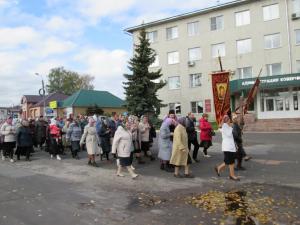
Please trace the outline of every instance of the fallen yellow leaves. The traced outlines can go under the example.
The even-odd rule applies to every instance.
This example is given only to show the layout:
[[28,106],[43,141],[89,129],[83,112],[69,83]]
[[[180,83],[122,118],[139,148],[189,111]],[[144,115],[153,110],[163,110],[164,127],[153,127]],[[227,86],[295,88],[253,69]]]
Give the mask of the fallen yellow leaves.
[[[203,210],[207,213],[221,213],[223,218],[219,221],[219,225],[226,224],[224,217],[225,218],[231,218],[240,224],[267,224],[271,223],[276,224],[276,221],[281,220],[288,221],[288,224],[292,224],[293,222],[297,221],[297,216],[288,211],[288,209],[297,208],[296,203],[295,203],[289,199],[287,200],[276,200],[270,197],[262,196],[260,195],[264,192],[260,189],[257,189],[255,193],[249,193],[245,191],[232,191],[228,192],[216,191],[210,191],[206,193],[199,195],[186,198],[186,203],[194,206]],[[216,222],[216,218],[212,218],[212,222]],[[283,207],[285,210],[283,213]]]

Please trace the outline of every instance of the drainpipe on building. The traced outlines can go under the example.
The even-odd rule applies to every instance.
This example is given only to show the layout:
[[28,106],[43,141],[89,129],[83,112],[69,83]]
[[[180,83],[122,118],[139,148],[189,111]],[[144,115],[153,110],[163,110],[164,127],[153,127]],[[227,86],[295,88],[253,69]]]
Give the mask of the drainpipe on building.
[[289,65],[289,74],[292,74],[293,70],[292,58],[291,45],[290,24],[289,18],[290,14],[289,16],[288,4],[288,0],[285,0],[286,16],[286,24],[287,28],[288,42],[288,49]]

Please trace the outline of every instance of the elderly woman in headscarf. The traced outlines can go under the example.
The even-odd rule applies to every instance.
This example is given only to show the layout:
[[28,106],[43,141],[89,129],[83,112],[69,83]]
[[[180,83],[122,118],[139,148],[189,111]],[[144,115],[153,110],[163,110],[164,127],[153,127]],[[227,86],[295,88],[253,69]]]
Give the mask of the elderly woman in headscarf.
[[79,158],[78,153],[80,150],[80,142],[82,134],[82,132],[81,128],[79,124],[79,120],[77,119],[75,119],[70,125],[67,131],[66,138],[68,140],[66,141],[71,143],[71,149],[72,157],[77,159],[78,160]]
[[80,143],[80,146],[83,146],[84,142],[86,145],[86,147],[89,159],[88,164],[89,165],[96,167],[98,167],[97,163],[95,161],[95,155],[100,153],[100,142],[96,129],[95,122],[96,122],[91,116],[88,121],[88,125],[85,126],[83,135],[82,136]]
[[167,172],[173,172],[173,169],[169,166],[169,162],[171,157],[172,151],[172,142],[170,138],[171,137],[173,136],[173,133],[170,132],[170,126],[174,123],[172,119],[170,118],[166,118],[162,124],[160,130],[159,137],[159,141],[158,146],[159,144],[159,150],[158,157],[161,161],[160,169],[163,170],[165,170]]
[[101,147],[103,152],[101,155],[101,161],[103,160],[103,156],[105,156],[108,162],[109,160],[109,154],[111,150],[111,142],[110,144],[111,131],[108,126],[108,120],[104,119],[106,120],[102,120],[99,132],[100,139],[101,143]]
[[125,166],[133,179],[137,177],[138,175],[133,171],[132,164],[132,157],[133,145],[131,127],[131,123],[127,121],[123,121],[125,122],[117,128],[113,141],[112,150],[112,154],[117,154],[119,163],[117,170],[117,176],[121,177],[125,177],[122,173],[122,168]]
[[224,154],[224,162],[220,165],[217,167],[215,167],[215,170],[218,176],[220,176],[220,172],[224,170],[226,166],[229,166],[229,171],[230,173],[229,178],[232,180],[237,181],[241,180],[239,178],[235,176],[234,169],[235,160],[236,156],[236,148],[233,135],[233,129],[231,125],[230,124],[230,119],[228,115],[224,115],[222,123],[222,127],[218,130],[220,130],[222,134],[222,150]]
[[49,151],[51,159],[55,157],[58,159],[56,160],[61,160],[61,158],[59,154],[59,145],[61,137],[61,131],[57,124],[57,121],[53,118],[52,117],[49,127],[49,132],[48,130],[50,144],[49,149]]
[[[170,162],[172,164],[175,166],[175,170],[174,175],[177,178],[194,178],[190,171],[190,166],[188,166],[192,163],[191,158],[189,154],[188,143],[188,138],[185,126],[186,126],[186,118],[182,117],[178,119],[178,124],[174,131],[173,144],[172,154]],[[184,176],[182,176],[179,172],[180,167],[184,167]]]
[[138,128],[139,124],[139,120],[137,116],[130,115],[128,118],[128,121],[130,124],[132,136],[133,146],[134,153],[136,158],[138,162],[138,164],[144,164],[145,162],[142,158],[141,150],[139,138],[139,130]]
[[31,134],[31,131],[29,127],[29,122],[26,120],[22,120],[21,125],[17,130],[16,135],[17,150],[16,151],[17,159],[20,160],[20,156],[23,155],[27,156],[26,157],[26,161],[29,161],[30,153],[32,150],[33,146],[33,142]]

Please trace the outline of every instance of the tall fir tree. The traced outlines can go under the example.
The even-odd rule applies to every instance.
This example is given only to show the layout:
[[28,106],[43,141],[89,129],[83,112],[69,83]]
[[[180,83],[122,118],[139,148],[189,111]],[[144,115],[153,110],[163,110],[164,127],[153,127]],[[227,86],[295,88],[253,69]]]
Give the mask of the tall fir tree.
[[161,101],[158,97],[157,91],[165,86],[167,84],[161,80],[158,83],[157,81],[162,77],[161,68],[154,72],[149,72],[149,66],[156,61],[155,60],[156,53],[150,46],[149,40],[146,37],[146,33],[144,29],[142,29],[139,34],[139,43],[135,47],[134,57],[130,59],[128,68],[132,71],[132,74],[124,74],[124,77],[128,80],[122,84],[124,84],[125,93],[126,97],[126,106],[129,113],[135,115],[139,116],[145,115],[149,115],[157,117],[160,113],[160,108],[164,106]]

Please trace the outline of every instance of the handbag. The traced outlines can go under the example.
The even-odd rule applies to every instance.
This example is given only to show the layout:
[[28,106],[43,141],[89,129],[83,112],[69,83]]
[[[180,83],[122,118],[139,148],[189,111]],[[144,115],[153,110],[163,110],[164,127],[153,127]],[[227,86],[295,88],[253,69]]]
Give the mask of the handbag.
[[210,136],[215,136],[216,135],[214,130],[212,128],[209,133]]

